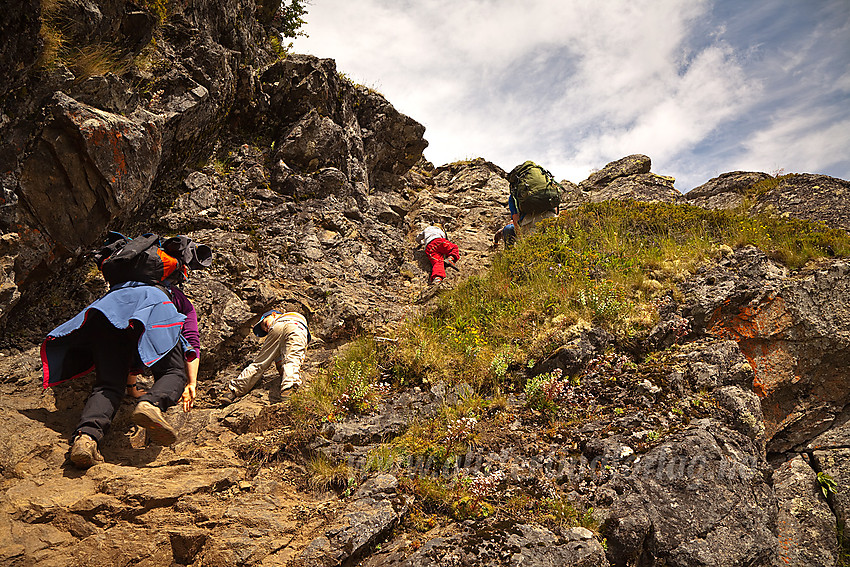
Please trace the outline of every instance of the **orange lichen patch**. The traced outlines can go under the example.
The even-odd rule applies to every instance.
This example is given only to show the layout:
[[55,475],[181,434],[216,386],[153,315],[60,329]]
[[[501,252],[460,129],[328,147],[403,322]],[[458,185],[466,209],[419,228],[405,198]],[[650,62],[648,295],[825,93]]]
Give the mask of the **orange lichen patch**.
[[95,148],[107,146],[111,149],[113,170],[109,180],[115,185],[127,172],[127,164],[123,147],[127,142],[127,137],[124,132],[127,128],[127,124],[118,116],[93,109],[84,113],[69,112],[69,116],[79,129],[87,144]]
[[789,352],[787,343],[783,341],[757,341],[745,340],[738,343],[742,353],[746,357],[754,371],[753,391],[761,398],[766,398],[778,387],[785,384],[792,384],[799,381],[795,373],[796,365],[796,358],[794,354]]
[[114,183],[126,174],[127,170],[127,165],[125,155],[121,145],[123,135],[119,128],[118,129],[108,132],[109,138],[113,151],[115,170],[115,175],[112,182]]
[[738,342],[742,352],[754,370],[753,390],[762,399],[767,398],[779,385],[798,381],[795,372],[795,357],[788,350],[785,342],[779,339],[794,323],[782,296],[770,295],[762,302],[745,306],[734,310],[730,302],[726,302],[716,309],[709,320],[707,327],[708,332],[716,336]]
[[735,340],[739,342],[744,339],[753,339],[773,337],[781,334],[793,325],[793,320],[786,307],[785,301],[781,296],[771,295],[764,301],[754,306],[748,305],[735,312],[730,313],[731,309],[729,301],[725,302],[715,310],[708,322],[707,328],[708,332],[722,338]]
[[[112,158],[113,174],[110,179],[113,184],[118,182],[127,172],[127,166],[126,159],[121,145],[124,140],[124,136],[120,125],[114,125],[107,123],[99,122],[98,127],[81,130],[86,136],[87,140],[92,146],[97,147],[106,145],[111,148],[113,159]],[[93,121],[89,120],[87,124]]]

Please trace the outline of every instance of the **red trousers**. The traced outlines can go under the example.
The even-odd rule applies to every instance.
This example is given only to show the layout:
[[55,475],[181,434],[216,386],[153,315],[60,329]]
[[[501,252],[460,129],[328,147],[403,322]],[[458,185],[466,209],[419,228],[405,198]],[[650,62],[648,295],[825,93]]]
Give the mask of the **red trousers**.
[[457,245],[444,238],[435,238],[425,247],[425,251],[429,258],[432,266],[432,270],[429,282],[437,277],[442,278],[446,277],[444,262],[444,258],[451,258],[456,263],[459,259],[459,249]]

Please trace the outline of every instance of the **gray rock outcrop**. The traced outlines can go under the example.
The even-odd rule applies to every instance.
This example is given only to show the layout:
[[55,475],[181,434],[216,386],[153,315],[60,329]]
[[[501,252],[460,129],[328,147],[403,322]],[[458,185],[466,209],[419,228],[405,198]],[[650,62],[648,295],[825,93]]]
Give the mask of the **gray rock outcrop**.
[[675,202],[681,199],[681,195],[674,187],[674,178],[650,173],[651,161],[649,157],[641,154],[635,154],[607,164],[603,169],[590,175],[586,180],[577,185],[585,193],[584,197],[591,202],[597,202],[614,199],[630,199],[651,202]]
[[850,182],[824,175],[810,174],[789,174],[776,177],[760,172],[732,172],[723,174],[688,192],[684,197],[689,204],[712,209],[734,209],[743,205],[745,197],[752,201],[751,212],[775,214],[812,221],[821,221],[830,227],[850,230],[848,223],[848,195],[850,191]]
[[773,213],[811,221],[823,221],[828,227],[850,230],[850,181],[814,174],[792,174],[780,177],[778,185],[773,189],[760,196],[754,206],[755,211]]
[[[736,341],[754,370],[753,390],[761,397],[764,409],[768,451],[784,452],[804,445],[831,425],[850,401],[841,369],[850,353],[847,331],[850,312],[846,282],[850,267],[845,260],[827,261],[790,278],[780,266],[755,249],[743,249],[686,284],[694,303],[689,308],[691,317],[712,335]],[[825,350],[831,353],[827,358],[822,355]]]
[[803,456],[796,456],[778,467],[773,475],[775,490],[780,504],[777,519],[777,525],[779,544],[779,558],[782,563],[793,566],[835,565],[839,552],[835,535],[835,516],[822,496],[815,472],[810,464],[804,460]]
[[742,204],[745,196],[756,183],[771,178],[768,174],[760,172],[749,172],[737,171],[724,173],[693,189],[684,195],[689,204],[710,209],[734,209]]

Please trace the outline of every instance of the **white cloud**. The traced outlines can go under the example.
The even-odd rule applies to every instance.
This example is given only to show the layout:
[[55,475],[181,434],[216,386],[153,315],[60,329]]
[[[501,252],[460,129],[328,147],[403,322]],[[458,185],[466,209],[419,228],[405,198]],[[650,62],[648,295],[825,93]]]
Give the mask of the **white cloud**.
[[614,128],[597,137],[586,140],[576,157],[580,161],[589,163],[635,152],[645,153],[657,161],[670,160],[674,155],[698,143],[720,123],[748,107],[759,86],[745,83],[740,67],[733,61],[727,48],[715,47],[701,52],[682,75],[664,85],[659,84],[653,100],[639,107],[632,107],[634,122],[620,128]]
[[823,111],[814,113],[804,108],[790,108],[779,113],[767,127],[754,135],[744,145],[746,153],[738,158],[736,169],[773,172],[781,168],[787,173],[818,173],[836,164],[847,163],[850,158],[847,154],[848,142],[850,135],[850,117],[834,123],[832,113]]
[[[849,82],[846,49],[837,71],[835,48],[848,43],[842,34],[850,23],[833,16],[813,30],[800,30],[793,42],[784,26],[799,19],[787,10],[806,10],[805,6],[740,5],[734,0],[623,0],[600,2],[593,0],[417,0],[321,0],[309,6],[307,32],[311,37],[295,40],[296,50],[336,59],[340,72],[383,93],[398,109],[424,124],[429,145],[425,155],[437,165],[479,155],[509,169],[526,158],[543,162],[557,177],[580,181],[594,169],[630,153],[645,153],[653,159],[653,171],[678,177],[677,187],[687,190],[735,164],[783,161],[780,155],[812,153],[807,159],[818,165],[818,153],[832,155],[835,147],[850,142],[841,129],[846,120],[822,128],[833,137],[805,129],[807,106],[821,108],[824,93],[844,92],[845,106]],[[846,0],[822,0],[833,15],[846,13]],[[798,137],[807,140],[805,150],[789,150],[793,143]]]

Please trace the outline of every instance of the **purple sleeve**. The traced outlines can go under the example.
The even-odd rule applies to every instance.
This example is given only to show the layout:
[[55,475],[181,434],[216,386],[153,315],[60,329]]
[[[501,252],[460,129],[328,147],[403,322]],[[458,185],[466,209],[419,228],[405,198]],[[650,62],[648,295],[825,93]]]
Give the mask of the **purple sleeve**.
[[182,331],[184,337],[195,350],[195,357],[188,359],[191,360],[200,356],[201,349],[200,346],[200,338],[197,315],[192,303],[179,288],[172,286],[171,288],[173,301],[178,311],[186,316]]

